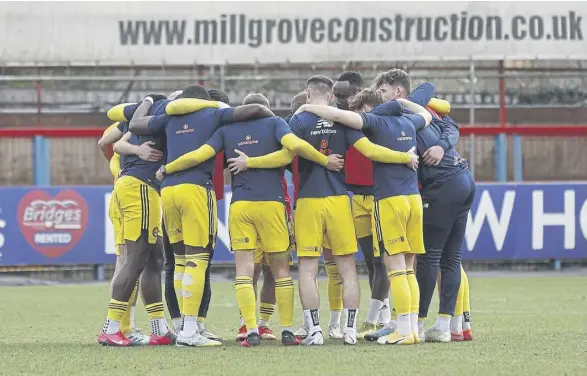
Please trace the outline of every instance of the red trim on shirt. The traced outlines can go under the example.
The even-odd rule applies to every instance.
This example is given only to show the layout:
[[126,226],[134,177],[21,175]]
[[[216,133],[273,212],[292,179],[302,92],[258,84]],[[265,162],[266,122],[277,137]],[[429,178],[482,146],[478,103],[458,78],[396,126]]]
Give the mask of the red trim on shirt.
[[221,152],[216,155],[214,171],[213,172],[213,185],[215,193],[217,200],[222,200],[224,197],[224,152]]
[[345,182],[349,184],[365,186],[372,186],[374,182],[373,179],[373,167],[372,162],[358,151],[358,150],[351,146],[347,152],[345,160]]

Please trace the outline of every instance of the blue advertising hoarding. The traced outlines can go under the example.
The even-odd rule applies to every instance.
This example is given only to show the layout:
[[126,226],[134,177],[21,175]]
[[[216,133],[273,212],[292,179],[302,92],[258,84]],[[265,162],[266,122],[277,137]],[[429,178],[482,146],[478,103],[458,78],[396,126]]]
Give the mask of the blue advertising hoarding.
[[[478,184],[476,197],[469,218],[463,249],[463,258],[482,260],[587,259],[587,183],[553,183],[547,184]],[[87,187],[0,187],[0,265],[109,264],[114,262],[114,252],[112,228],[108,216],[108,209],[111,187],[103,186]],[[229,242],[227,223],[231,191],[227,186],[225,199],[218,204],[219,230],[214,262],[232,262],[233,258],[228,246]]]

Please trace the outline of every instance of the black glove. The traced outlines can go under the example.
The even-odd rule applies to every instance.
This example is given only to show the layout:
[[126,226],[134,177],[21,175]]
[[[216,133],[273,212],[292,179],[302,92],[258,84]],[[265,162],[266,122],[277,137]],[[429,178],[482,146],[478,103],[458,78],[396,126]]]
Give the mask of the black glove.
[[160,100],[164,100],[168,98],[164,95],[158,94],[150,94],[146,96],[151,98],[153,98],[152,99],[154,103]]

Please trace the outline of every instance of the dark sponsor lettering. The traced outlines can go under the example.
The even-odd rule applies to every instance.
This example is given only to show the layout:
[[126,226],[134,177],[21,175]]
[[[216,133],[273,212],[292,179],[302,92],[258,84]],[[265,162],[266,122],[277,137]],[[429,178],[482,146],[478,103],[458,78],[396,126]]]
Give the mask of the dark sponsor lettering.
[[249,18],[244,14],[223,14],[215,19],[175,20],[123,20],[118,22],[120,45],[146,45],[247,45],[253,48],[258,48],[265,45],[292,44],[368,43],[373,42],[410,42],[477,41],[526,40],[558,40],[583,41],[583,30],[582,17],[574,11],[545,17],[534,15],[513,15],[507,18],[494,15],[485,15],[473,14],[464,11],[459,13],[423,17],[407,16],[400,14],[392,14],[379,17],[319,18]]

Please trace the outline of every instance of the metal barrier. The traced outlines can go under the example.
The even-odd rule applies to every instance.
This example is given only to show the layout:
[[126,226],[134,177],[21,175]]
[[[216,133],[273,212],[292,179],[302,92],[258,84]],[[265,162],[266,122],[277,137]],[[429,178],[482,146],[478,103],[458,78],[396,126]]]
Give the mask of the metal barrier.
[[[550,181],[587,180],[587,169],[576,161],[587,161],[587,126],[567,126],[561,125],[539,126],[522,125],[513,127],[488,126],[462,127],[460,131],[461,137],[457,147],[463,156],[468,159],[477,181]],[[0,155],[4,162],[0,167],[0,184],[9,185],[83,185],[110,184],[111,176],[96,145],[97,140],[103,133],[104,129],[93,127],[65,127],[59,128],[25,127],[23,128],[0,129]]]

